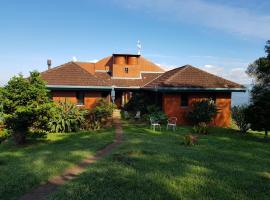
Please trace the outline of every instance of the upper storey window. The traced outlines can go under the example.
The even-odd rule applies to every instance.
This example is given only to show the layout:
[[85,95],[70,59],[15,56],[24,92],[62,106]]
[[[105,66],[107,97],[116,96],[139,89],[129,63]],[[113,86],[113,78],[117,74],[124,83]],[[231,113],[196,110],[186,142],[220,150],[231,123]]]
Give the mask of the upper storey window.
[[128,73],[128,69],[129,70],[126,66],[124,69],[125,73]]

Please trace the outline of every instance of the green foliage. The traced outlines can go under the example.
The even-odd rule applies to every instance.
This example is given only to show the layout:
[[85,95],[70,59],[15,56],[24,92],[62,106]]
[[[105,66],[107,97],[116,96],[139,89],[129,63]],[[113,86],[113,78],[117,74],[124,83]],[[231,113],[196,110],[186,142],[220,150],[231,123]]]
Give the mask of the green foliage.
[[194,126],[193,129],[193,131],[197,134],[202,134],[207,135],[209,131],[207,124],[203,122],[198,123],[200,124]]
[[194,102],[192,105],[192,110],[187,113],[187,117],[192,123],[197,124],[201,123],[202,122],[207,123],[211,122],[211,121],[217,113],[217,108],[214,101],[212,100],[202,100],[200,101]]
[[192,146],[196,144],[198,140],[198,137],[191,134],[188,134],[184,136],[184,144],[188,146]]
[[152,105],[153,104],[153,100],[150,95],[146,95],[145,93],[136,92],[138,93],[133,93],[132,97],[126,105],[125,103],[124,110],[131,112],[141,111],[141,113],[142,115],[147,113],[147,109],[148,105]]
[[250,127],[250,124],[248,123],[247,116],[247,112],[248,106],[246,105],[242,105],[238,106],[233,106],[231,111],[232,115],[232,118],[235,122],[237,126],[242,133],[246,133]]
[[10,134],[8,130],[6,129],[2,129],[4,130],[0,130],[0,143],[9,137],[10,137]]
[[85,117],[88,111],[83,108],[79,107],[72,103],[65,101],[60,101],[62,102],[55,103],[55,107],[53,109],[53,114],[50,120],[49,125],[51,132],[57,132],[55,133],[62,132],[72,132],[80,130],[80,128],[81,124],[85,121]]
[[167,122],[168,118],[164,112],[160,110],[160,108],[154,105],[149,105],[148,107],[147,105],[146,112],[146,113],[148,113],[143,115],[143,119],[148,122],[151,117],[154,121],[160,122],[158,123],[165,124]]
[[100,99],[97,103],[97,104],[92,110],[86,117],[86,119],[82,126],[84,130],[99,130],[108,120],[108,118],[112,116],[113,110],[115,107],[115,105],[110,103],[104,99]]
[[24,143],[26,134],[29,128],[36,125],[36,128],[44,127],[50,115],[50,111],[51,103],[48,97],[48,91],[46,88],[45,83],[41,78],[38,72],[35,71],[30,73],[30,78],[26,79],[21,75],[11,78],[7,85],[1,90],[1,94],[0,96],[2,104],[3,118],[5,124],[8,129],[10,129],[16,143],[19,144]]
[[91,112],[95,117],[95,119],[99,121],[106,120],[107,120],[107,118],[112,116],[113,110],[115,107],[115,105],[110,103],[104,99],[100,99],[97,104],[93,109]]
[[248,67],[247,72],[254,80],[254,85],[251,91],[251,104],[248,110],[248,117],[247,115],[248,120],[251,124],[251,129],[261,131],[261,130],[265,131],[265,137],[267,136],[270,129],[270,119],[269,115],[270,111],[270,41],[267,41],[265,48],[266,57],[261,57],[256,60]]

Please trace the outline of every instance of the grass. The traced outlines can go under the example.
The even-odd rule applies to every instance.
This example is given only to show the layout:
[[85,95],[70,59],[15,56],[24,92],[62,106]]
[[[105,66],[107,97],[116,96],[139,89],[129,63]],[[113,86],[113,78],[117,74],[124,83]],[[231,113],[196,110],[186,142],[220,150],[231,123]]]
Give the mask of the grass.
[[0,144],[0,199],[16,199],[34,187],[46,181],[51,177],[59,174],[69,167],[79,162],[87,156],[95,153],[97,150],[102,148],[113,141],[114,135],[114,129],[110,128],[110,129],[103,130],[96,132],[65,133],[57,133],[49,134],[46,139],[33,140],[24,146],[17,147],[10,143]]
[[263,134],[254,133],[244,136],[232,129],[212,128],[209,135],[203,136],[199,136],[199,141],[197,146],[188,147],[183,144],[183,136],[191,131],[191,127],[181,127],[175,132],[168,131],[158,132],[154,132],[144,125],[137,125],[124,123],[124,140],[120,147],[111,154],[100,161],[90,166],[85,173],[65,185],[56,193],[50,197],[51,200],[70,199],[164,199],[237,199],[241,200],[250,199],[270,199],[270,143],[265,143],[263,139]]

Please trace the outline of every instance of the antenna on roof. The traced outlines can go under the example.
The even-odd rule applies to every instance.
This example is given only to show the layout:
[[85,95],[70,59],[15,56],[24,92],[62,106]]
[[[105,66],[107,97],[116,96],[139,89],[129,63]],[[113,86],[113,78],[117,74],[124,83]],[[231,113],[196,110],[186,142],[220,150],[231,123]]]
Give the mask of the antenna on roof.
[[53,60],[49,59],[47,61],[48,70],[50,70],[51,69],[52,61]]
[[142,46],[140,40],[138,40],[137,43],[137,50],[138,50],[137,54],[140,55],[141,55],[141,50]]
[[72,60],[73,62],[77,62],[77,58],[74,56],[73,55]]

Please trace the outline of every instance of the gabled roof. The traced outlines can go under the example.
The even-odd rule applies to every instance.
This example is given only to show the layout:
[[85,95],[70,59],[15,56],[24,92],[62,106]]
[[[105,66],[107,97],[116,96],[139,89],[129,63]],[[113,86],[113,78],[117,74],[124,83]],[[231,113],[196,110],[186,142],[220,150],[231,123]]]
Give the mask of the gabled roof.
[[46,71],[41,73],[41,77],[47,82],[47,85],[60,85],[79,86],[107,86],[106,82],[101,79],[98,78],[91,74],[86,70],[81,67],[74,62],[69,62],[67,63],[59,66]]
[[69,62],[58,67],[56,67],[41,73],[42,78],[47,82],[48,87],[53,88],[80,88],[109,89],[113,86],[123,88],[138,88],[156,90],[172,90],[176,91],[189,90],[208,90],[245,91],[245,88],[241,85],[204,71],[189,65],[182,66],[169,71],[165,72],[156,65],[147,60],[142,57],[140,57],[142,65],[140,78],[116,78],[112,77],[106,66],[111,63],[111,58],[107,57],[96,63],[82,62]]
[[189,65],[185,65],[166,72],[152,81],[148,83],[143,87],[146,88],[162,88],[160,87],[167,88],[196,88],[200,89],[213,88],[211,89],[218,88],[222,88],[226,89],[233,88],[240,88],[244,89],[245,88],[241,85],[204,71]]

